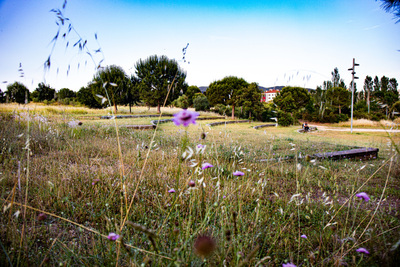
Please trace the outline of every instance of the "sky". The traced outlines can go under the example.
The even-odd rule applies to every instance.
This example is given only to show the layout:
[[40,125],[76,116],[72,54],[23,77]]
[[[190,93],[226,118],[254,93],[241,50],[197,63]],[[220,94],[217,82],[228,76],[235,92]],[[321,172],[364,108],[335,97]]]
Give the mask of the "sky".
[[[288,85],[315,88],[331,78],[331,73],[337,66],[341,77],[349,86],[352,76],[348,69],[352,67],[353,58],[360,65],[356,67],[357,87],[361,90],[366,76],[396,78],[400,84],[400,23],[396,23],[393,15],[380,8],[381,1],[371,0],[335,0],[327,1],[313,0],[265,1],[189,0],[149,0],[145,1],[111,0],[69,0],[64,11],[75,30],[64,39],[59,38],[53,50],[52,40],[58,30],[55,13],[49,10],[62,7],[64,0],[0,0],[0,90],[5,91],[7,86],[17,81],[25,84],[32,93],[42,81],[56,89],[67,88],[77,91],[92,80],[100,60],[104,59],[101,66],[116,65],[122,67],[129,76],[135,74],[135,65],[139,59],[143,60],[152,55],[164,55],[171,59],[175,59],[187,74],[186,80],[189,85],[204,86],[228,76],[236,76],[265,87]],[[84,52],[72,46],[79,39],[78,35],[88,42],[86,46],[94,56],[93,60]],[[50,70],[44,71],[44,63],[51,54]],[[184,61],[182,49],[187,46]],[[94,53],[99,47],[103,53]],[[21,78],[20,63],[24,73]]]

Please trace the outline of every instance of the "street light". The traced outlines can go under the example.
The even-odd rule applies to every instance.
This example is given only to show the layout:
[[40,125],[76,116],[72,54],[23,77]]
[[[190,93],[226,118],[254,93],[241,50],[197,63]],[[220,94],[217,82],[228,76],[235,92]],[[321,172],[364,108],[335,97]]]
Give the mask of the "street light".
[[354,94],[354,80],[359,78],[354,76],[356,74],[355,70],[355,66],[359,66],[359,64],[355,63],[355,58],[353,58],[353,67],[348,69],[348,70],[353,72],[351,72],[352,76],[352,90],[351,107],[351,134],[353,130],[353,110]]

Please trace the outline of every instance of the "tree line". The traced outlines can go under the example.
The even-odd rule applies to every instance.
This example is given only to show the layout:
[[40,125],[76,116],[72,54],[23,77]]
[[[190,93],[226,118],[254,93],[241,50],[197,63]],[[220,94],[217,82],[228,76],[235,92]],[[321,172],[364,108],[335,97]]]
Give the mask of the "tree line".
[[[204,94],[200,90],[197,86],[189,86],[186,82],[186,73],[181,69],[176,61],[163,56],[153,55],[144,60],[140,59],[135,65],[135,73],[129,77],[121,67],[113,65],[100,68],[86,87],[82,87],[77,93],[65,87],[58,91],[41,82],[32,94],[23,84],[16,82],[8,86],[6,92],[0,92],[0,102],[9,102],[26,103],[30,101],[49,103],[58,102],[62,104],[76,104],[84,105],[90,108],[104,108],[112,104],[117,112],[118,105],[125,105],[131,107],[135,105],[145,105],[151,107],[156,107],[159,113],[162,106],[167,105],[183,108],[194,107],[197,111],[212,110],[222,115],[246,119],[253,119],[261,121],[271,121],[278,119],[279,125],[287,125],[296,124],[298,120],[321,122],[338,122],[348,120],[350,115],[351,92],[342,79],[337,68],[333,69],[331,80],[326,81],[314,90],[310,90],[300,87],[284,87],[271,103],[261,103],[261,96],[263,92],[256,83],[249,83],[242,78],[231,76],[212,82]],[[395,78],[367,76],[364,81],[363,90],[358,90],[355,83],[354,104],[354,117],[376,120],[391,117],[400,111],[398,84]]]

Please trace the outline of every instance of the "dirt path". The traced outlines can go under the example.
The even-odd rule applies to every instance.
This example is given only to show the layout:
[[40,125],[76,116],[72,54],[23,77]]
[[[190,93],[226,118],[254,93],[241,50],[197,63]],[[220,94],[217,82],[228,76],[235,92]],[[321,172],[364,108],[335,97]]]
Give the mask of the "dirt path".
[[[345,127],[347,128],[341,127],[330,127],[319,125],[310,125],[310,127],[318,127],[316,128],[320,131],[334,131],[349,132],[351,131],[350,127]],[[383,132],[396,133],[400,133],[400,129],[377,129],[359,128],[353,128],[353,132]]]

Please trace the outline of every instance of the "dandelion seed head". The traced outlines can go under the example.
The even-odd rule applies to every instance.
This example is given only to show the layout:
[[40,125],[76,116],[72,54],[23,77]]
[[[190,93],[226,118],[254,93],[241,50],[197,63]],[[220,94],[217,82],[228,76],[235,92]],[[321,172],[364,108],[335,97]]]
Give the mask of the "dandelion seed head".
[[202,257],[205,257],[211,254],[216,248],[216,243],[213,237],[208,235],[199,235],[196,239],[194,245],[194,250],[196,254]]

